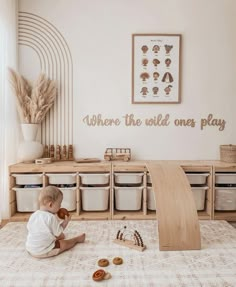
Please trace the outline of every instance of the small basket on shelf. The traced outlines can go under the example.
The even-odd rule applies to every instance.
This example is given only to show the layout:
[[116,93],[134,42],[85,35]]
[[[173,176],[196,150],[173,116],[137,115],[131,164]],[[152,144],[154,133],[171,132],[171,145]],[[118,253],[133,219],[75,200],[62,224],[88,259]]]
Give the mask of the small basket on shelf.
[[228,145],[220,145],[220,160],[226,162],[232,163],[236,163],[236,145],[231,145],[232,144]]

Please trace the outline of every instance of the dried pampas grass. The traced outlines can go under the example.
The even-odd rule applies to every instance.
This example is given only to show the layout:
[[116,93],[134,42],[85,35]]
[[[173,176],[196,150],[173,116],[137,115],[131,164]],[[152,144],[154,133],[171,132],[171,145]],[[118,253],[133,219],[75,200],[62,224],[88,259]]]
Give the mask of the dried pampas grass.
[[57,91],[55,82],[47,78],[45,74],[40,74],[38,78],[33,87],[30,84],[25,78],[17,73],[12,69],[9,68],[10,77],[10,81],[13,88],[17,101],[17,108],[20,118],[23,123],[41,123],[45,117],[47,112],[52,106],[56,97]]

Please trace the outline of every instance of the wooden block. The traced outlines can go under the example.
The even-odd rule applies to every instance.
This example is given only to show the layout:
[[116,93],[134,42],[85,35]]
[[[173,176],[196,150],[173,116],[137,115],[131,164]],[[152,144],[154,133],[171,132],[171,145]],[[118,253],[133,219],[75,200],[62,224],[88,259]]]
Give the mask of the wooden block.
[[44,158],[48,158],[49,156],[49,152],[48,145],[45,145],[44,148],[44,155],[43,153]]
[[79,158],[74,160],[76,161],[74,162],[81,163],[93,163],[102,161],[98,158]]
[[56,160],[60,160],[61,158],[61,149],[60,145],[57,145],[56,148]]
[[73,151],[73,145],[69,145],[68,148],[68,160],[74,160]]
[[35,162],[35,164],[48,164],[53,162],[53,159],[51,158],[39,158],[41,159],[36,159]]
[[50,145],[50,158],[53,158],[54,160],[55,154],[55,150],[54,145]]

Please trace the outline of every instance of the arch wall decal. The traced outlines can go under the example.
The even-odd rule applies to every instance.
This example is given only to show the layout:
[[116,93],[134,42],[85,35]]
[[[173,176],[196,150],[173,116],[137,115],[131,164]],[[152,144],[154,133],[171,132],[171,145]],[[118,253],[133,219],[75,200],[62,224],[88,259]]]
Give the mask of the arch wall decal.
[[66,145],[73,144],[73,65],[71,53],[68,45],[65,39],[58,29],[55,26],[45,19],[35,14],[26,12],[19,11],[18,18],[18,44],[31,49],[35,52],[39,59],[41,72],[46,74],[51,79],[56,81],[58,89],[57,97],[53,106],[48,113],[41,125],[41,142],[45,145]]

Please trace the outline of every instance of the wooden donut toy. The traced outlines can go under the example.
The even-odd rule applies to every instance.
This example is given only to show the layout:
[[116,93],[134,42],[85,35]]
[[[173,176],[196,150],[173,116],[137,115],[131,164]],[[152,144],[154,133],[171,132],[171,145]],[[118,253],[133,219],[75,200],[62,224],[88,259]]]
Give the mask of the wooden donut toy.
[[106,273],[103,269],[99,269],[97,270],[93,273],[92,278],[94,281],[99,281],[103,280],[106,274]]
[[104,280],[107,280],[111,278],[113,276],[108,272],[107,271],[104,277]]
[[98,261],[98,266],[103,267],[107,267],[109,264],[109,260],[108,260],[104,258],[103,258],[99,260]]
[[124,264],[123,263],[123,259],[120,257],[117,257],[113,258],[113,264],[118,265]]
[[69,216],[69,214],[68,210],[64,208],[60,208],[57,213],[58,217],[61,219],[65,219],[65,216]]

